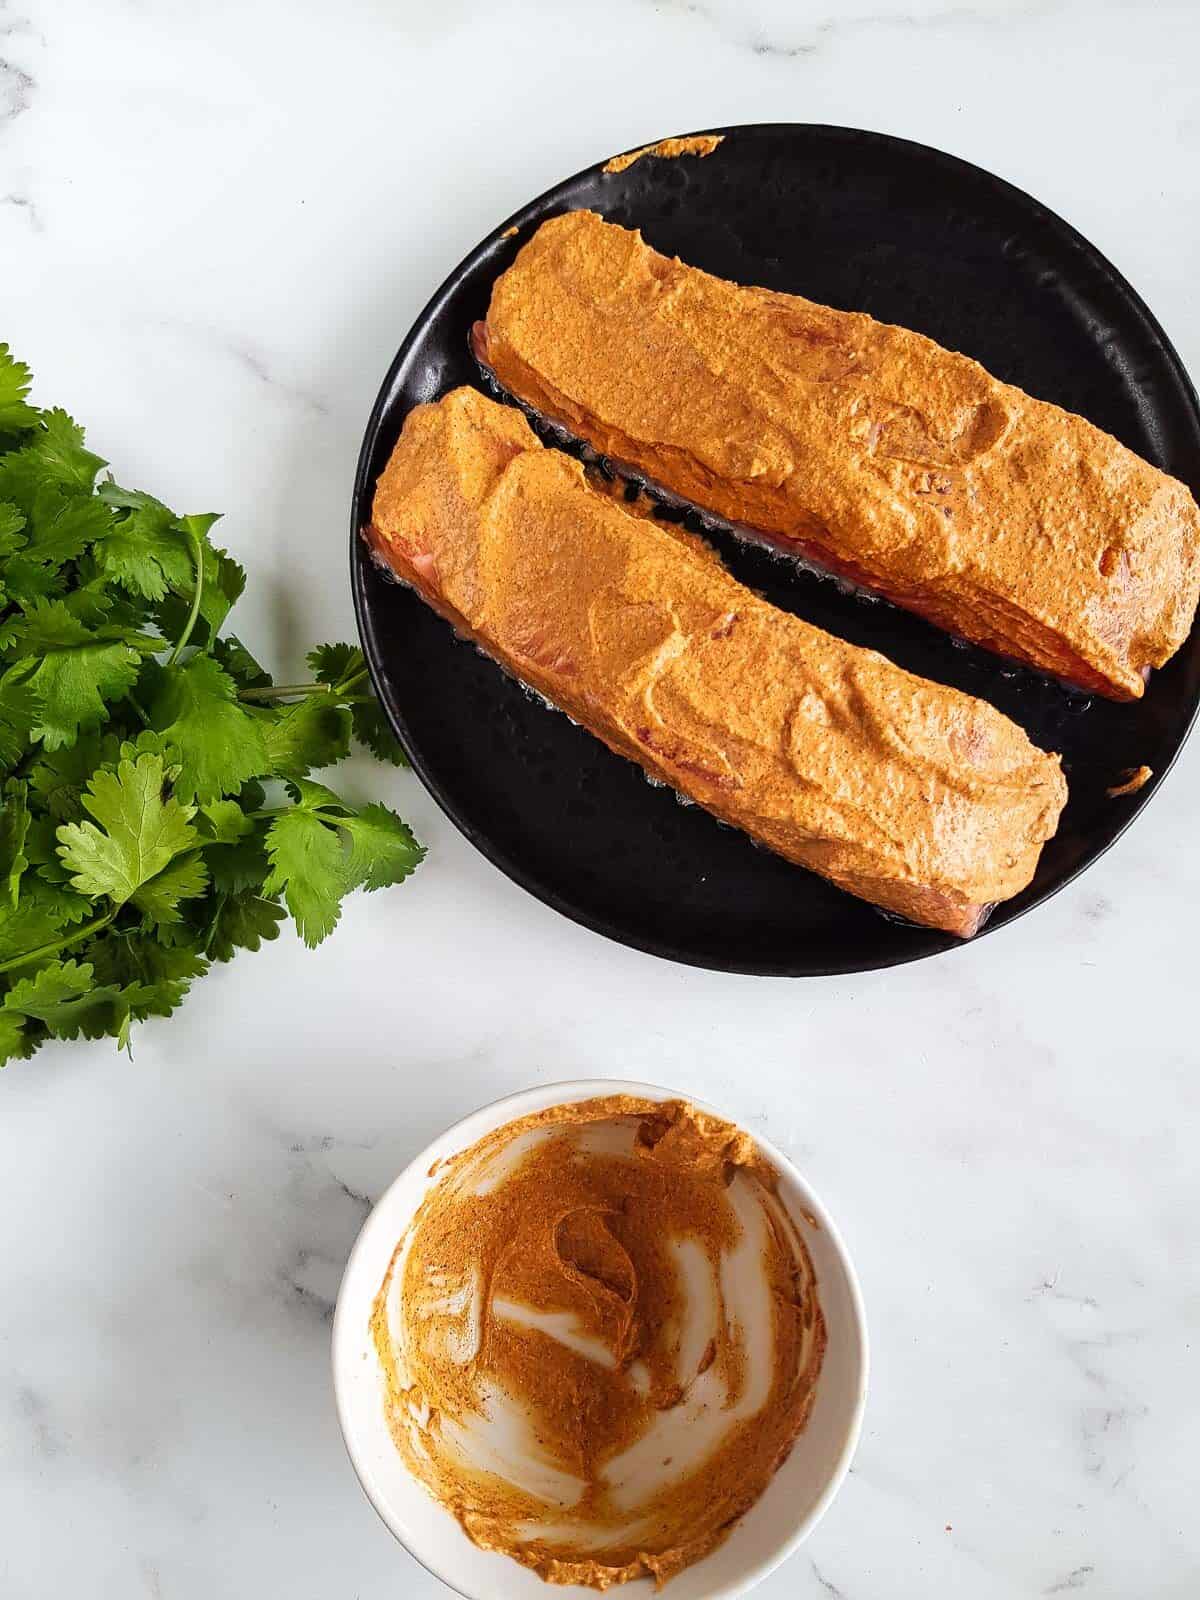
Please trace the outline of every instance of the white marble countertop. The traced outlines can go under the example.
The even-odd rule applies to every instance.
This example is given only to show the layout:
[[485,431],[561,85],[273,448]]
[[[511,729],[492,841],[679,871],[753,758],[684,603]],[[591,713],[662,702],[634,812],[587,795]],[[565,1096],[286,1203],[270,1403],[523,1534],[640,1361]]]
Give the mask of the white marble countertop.
[[[420,1144],[471,1107],[533,1081],[589,1074],[649,1078],[707,1098],[786,1147],[840,1218],[864,1279],[875,1354],[867,1428],[848,1486],[810,1543],[759,1591],[775,1600],[1003,1600],[1077,1592],[1088,1600],[1182,1600],[1200,1593],[1197,1164],[1189,1127],[1200,1113],[1195,1024],[1200,744],[1194,744],[1132,834],[1052,904],[974,947],[898,971],[833,981],[751,980],[668,967],[573,927],[508,883],[457,835],[411,776],[352,766],[347,787],[382,790],[429,844],[429,861],[402,891],[355,900],[335,938],[311,955],[290,936],[213,974],[176,1019],[143,1028],[131,1063],[101,1044],[50,1048],[0,1077],[0,1593],[8,1600],[212,1600],[266,1594],[302,1600],[430,1600],[444,1592],[394,1544],[361,1496],[337,1436],[327,1371],[330,1304],[345,1255],[371,1201]],[[1029,189],[1091,237],[1143,292],[1194,372],[1200,371],[1198,10],[1195,5],[913,0],[565,4],[542,0],[244,0],[0,0],[0,332],[36,370],[39,398],[71,408],[121,475],[185,509],[223,508],[225,539],[253,571],[238,630],[283,668],[314,640],[352,634],[345,545],[350,480],[366,414],[396,344],[435,283],[497,220],[552,182],[603,155],[670,132],[747,120],[831,120],[888,130],[954,151]]]

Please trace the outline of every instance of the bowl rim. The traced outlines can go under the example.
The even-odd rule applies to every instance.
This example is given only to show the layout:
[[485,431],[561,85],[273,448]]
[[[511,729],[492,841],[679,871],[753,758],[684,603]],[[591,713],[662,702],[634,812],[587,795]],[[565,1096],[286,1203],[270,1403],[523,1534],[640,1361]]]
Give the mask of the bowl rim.
[[[745,1124],[702,1100],[661,1085],[625,1079],[585,1078],[556,1081],[511,1092],[468,1113],[426,1144],[394,1178],[373,1205],[352,1246],[340,1281],[333,1317],[330,1350],[335,1407],[342,1440],[364,1495],[388,1530],[421,1566],[464,1600],[484,1600],[463,1588],[423,1542],[422,1531],[394,1514],[356,1437],[348,1388],[352,1352],[361,1341],[361,1305],[345,1292],[358,1273],[358,1266],[385,1225],[390,1238],[398,1237],[394,1195],[414,1179],[421,1183],[420,1199],[434,1181],[430,1167],[476,1142],[487,1133],[534,1112],[599,1097],[622,1094],[657,1101],[679,1100],[743,1129]],[[831,1247],[845,1283],[850,1322],[857,1339],[859,1354],[851,1411],[839,1452],[820,1494],[787,1538],[758,1561],[748,1563],[737,1579],[707,1593],[704,1600],[736,1600],[758,1584],[795,1552],[818,1524],[844,1482],[861,1436],[869,1384],[870,1352],[867,1318],[859,1279],[845,1242],[822,1200],[791,1159],[757,1131],[747,1130],[764,1156],[800,1189],[805,1206]],[[421,1199],[404,1212],[405,1225]]]

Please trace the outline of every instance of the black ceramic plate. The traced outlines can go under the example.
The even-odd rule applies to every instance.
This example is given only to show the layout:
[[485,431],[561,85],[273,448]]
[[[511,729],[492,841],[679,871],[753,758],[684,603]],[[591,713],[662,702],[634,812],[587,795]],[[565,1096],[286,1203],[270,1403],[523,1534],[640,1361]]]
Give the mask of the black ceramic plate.
[[[382,701],[422,780],[463,833],[509,876],[559,911],[614,939],[664,957],[711,968],[767,974],[814,975],[866,970],[920,958],[958,943],[946,934],[897,923],[647,783],[638,770],[529,697],[407,591],[385,581],[367,559],[356,532],[368,519],[372,489],[411,406],[480,378],[468,350],[468,328],[485,313],[492,281],[544,217],[583,206],[642,231],[652,246],[712,272],[903,324],[978,359],[1000,377],[1085,416],[1200,491],[1200,412],[1179,358],[1139,296],[1088,242],[1030,197],[978,168],[920,145],[853,129],[787,124],[734,127],[709,159],[641,160],[617,176],[594,167],[562,183],[499,226],[447,279],[400,347],[371,416],[360,458],[353,505],[352,578],[363,645]],[[1019,722],[1040,746],[1062,752],[1071,798],[1029,889],[993,912],[990,930],[1030,910],[1099,856],[1139,812],[1181,748],[1200,697],[1200,641],[1194,636],[1134,705],[1087,698],[961,643],[891,606],[846,597],[834,585],[730,540],[721,549],[735,575],[779,605],[852,641],[879,649],[905,668],[983,697]],[[1105,793],[1124,769],[1147,764],[1156,777],[1135,796],[1112,799]]]

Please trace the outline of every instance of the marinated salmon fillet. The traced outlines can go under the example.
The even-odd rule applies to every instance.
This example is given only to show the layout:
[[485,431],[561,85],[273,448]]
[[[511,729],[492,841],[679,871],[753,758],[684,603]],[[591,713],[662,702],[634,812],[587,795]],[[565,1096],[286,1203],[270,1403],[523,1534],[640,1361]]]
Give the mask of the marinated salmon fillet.
[[877,653],[852,646],[767,603],[735,580],[703,541],[637,513],[589,482],[579,461],[541,444],[519,411],[464,388],[412,411],[379,482],[366,536],[377,558],[494,660],[626,758],[764,845],[868,901],[920,923],[970,937],[990,905],[1014,895],[1031,880],[1043,842],[1053,834],[1067,793],[1058,758],[1038,750],[1014,723],[978,699],[908,674]]
[[545,221],[494,286],[487,318],[474,329],[475,354],[506,391],[622,466],[764,541],[855,582],[969,640],[1089,690],[1118,699],[1140,698],[1149,672],[1169,660],[1191,630],[1200,584],[1200,513],[1188,489],[1082,418],[1000,382],[974,361],[911,331],[781,293],[735,285],[655,252],[635,233],[580,210]]

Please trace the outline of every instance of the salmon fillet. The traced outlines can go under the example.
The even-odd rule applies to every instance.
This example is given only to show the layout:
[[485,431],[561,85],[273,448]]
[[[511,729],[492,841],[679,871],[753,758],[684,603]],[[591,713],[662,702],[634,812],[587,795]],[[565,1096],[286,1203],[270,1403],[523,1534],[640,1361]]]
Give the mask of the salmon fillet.
[[1200,590],[1200,513],[1188,489],[1082,418],[996,380],[979,364],[908,330],[789,295],[729,283],[655,252],[635,233],[580,210],[545,221],[494,286],[487,317],[473,332],[475,355],[505,390],[614,461],[748,534],[856,582],[962,637],[1066,681],[1117,699],[1139,698],[1150,670],[1165,664],[1190,632]]
[[891,912],[966,937],[976,931],[987,908],[1026,886],[1067,797],[1058,758],[1038,750],[1015,724],[980,700],[910,675],[876,653],[852,646],[774,607],[737,582],[703,541],[639,514],[588,482],[580,462],[542,445],[520,413],[465,387],[412,411],[377,486],[367,539],[377,559],[508,671],[645,771],[786,858]]

